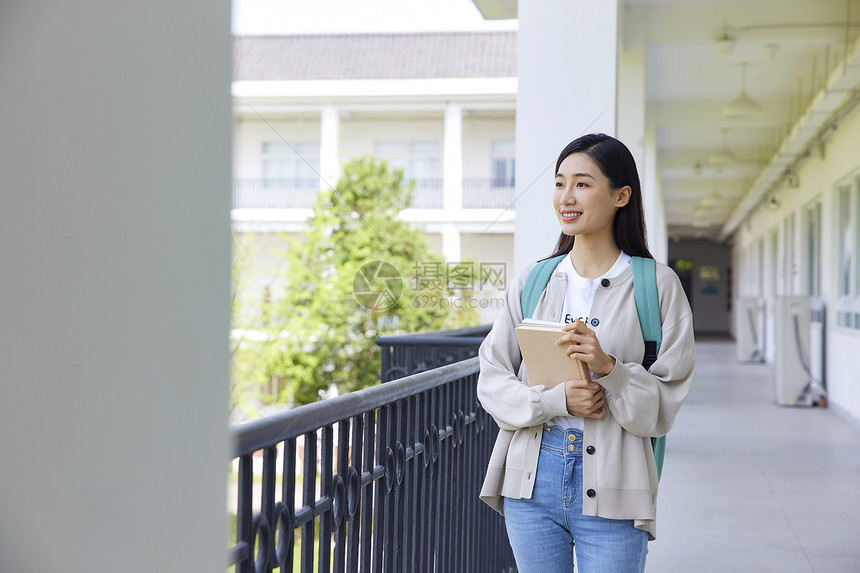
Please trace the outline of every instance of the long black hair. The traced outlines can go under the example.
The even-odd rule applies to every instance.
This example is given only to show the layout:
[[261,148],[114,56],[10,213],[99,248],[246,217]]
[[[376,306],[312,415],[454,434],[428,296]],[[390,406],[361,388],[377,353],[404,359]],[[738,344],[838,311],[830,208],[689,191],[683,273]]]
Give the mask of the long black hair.
[[[629,255],[652,258],[647,246],[645,221],[640,181],[633,156],[627,147],[617,139],[604,134],[587,134],[569,143],[559,155],[556,166],[556,174],[563,160],[573,153],[584,153],[596,164],[613,189],[629,186],[631,190],[629,202],[617,210],[613,224],[613,236],[617,246]],[[576,237],[561,233],[554,251],[550,258],[571,252]]]

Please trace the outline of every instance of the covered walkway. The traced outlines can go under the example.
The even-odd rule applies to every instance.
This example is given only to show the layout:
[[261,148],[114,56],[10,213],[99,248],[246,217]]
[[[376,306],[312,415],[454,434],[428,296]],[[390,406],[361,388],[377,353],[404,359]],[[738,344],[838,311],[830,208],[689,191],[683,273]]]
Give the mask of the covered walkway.
[[647,571],[660,573],[759,572],[860,572],[860,429],[827,409],[782,408],[773,400],[773,366],[737,363],[733,341],[708,340],[697,343],[699,371],[694,389],[670,432],[659,500],[658,539],[650,545]]

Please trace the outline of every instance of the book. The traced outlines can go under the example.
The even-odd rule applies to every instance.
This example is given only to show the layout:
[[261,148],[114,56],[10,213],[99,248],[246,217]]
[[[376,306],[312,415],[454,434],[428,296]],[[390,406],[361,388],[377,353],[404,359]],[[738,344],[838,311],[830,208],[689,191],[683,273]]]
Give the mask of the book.
[[567,356],[568,345],[555,346],[555,341],[564,334],[563,328],[565,325],[561,323],[532,319],[524,319],[515,330],[525,365],[530,384],[534,386],[539,385],[553,387],[564,381],[572,379],[590,380],[588,368],[582,361],[573,359]]

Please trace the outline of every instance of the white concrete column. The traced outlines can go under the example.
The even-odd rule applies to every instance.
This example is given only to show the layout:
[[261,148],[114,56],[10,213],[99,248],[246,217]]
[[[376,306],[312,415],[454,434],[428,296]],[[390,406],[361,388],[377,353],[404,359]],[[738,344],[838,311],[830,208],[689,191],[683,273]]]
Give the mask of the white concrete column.
[[664,263],[668,262],[668,232],[665,217],[665,207],[662,193],[660,176],[657,167],[657,145],[656,130],[652,125],[646,129],[643,166],[639,170],[644,176],[641,182],[643,190],[643,198],[649,250],[656,260]]
[[603,132],[615,136],[616,108],[617,1],[569,0],[547,0],[540,2],[519,2],[518,7],[518,85],[516,131],[516,208],[514,265],[517,270],[529,263],[549,255],[560,233],[557,218],[552,208],[552,198],[555,163],[560,152],[567,143],[586,133]]
[[0,210],[0,259],[3,263],[0,351],[3,391],[0,413],[3,459],[0,470],[0,572],[120,570],[127,573],[163,571],[224,571],[226,550],[225,490],[227,485],[230,287],[231,40],[229,2],[158,0],[10,0],[0,10],[0,126],[0,168],[5,192]]
[[443,254],[446,262],[461,262],[461,234],[454,223],[445,223],[442,228]]
[[619,13],[620,28],[624,31],[619,34],[618,47],[617,100],[616,116],[617,120],[617,137],[629,148],[635,159],[641,180],[643,172],[646,114],[646,69],[645,28],[642,24],[645,17],[645,9],[627,3]]
[[340,175],[339,154],[340,116],[337,109],[332,105],[326,105],[321,112],[320,157],[321,188],[326,189],[335,186]]
[[665,263],[668,252],[668,241],[664,216],[664,208],[657,169],[657,150],[656,131],[652,128],[646,132],[647,111],[646,102],[646,54],[643,22],[646,16],[644,8],[627,4],[620,13],[624,32],[620,34],[618,60],[618,90],[617,127],[618,137],[630,150],[637,164],[642,190],[649,249],[657,260]]
[[449,102],[445,105],[444,126],[443,173],[443,186],[444,190],[443,201],[444,210],[458,210],[462,208],[463,159],[462,130],[462,109],[460,105]]

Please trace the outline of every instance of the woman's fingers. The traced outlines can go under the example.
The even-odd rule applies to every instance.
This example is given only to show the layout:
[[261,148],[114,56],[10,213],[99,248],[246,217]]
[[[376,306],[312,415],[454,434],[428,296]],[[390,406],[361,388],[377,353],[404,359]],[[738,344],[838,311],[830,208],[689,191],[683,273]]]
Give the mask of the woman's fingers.
[[572,415],[593,418],[602,418],[605,413],[605,392],[603,388],[592,381],[578,380],[569,380],[565,382],[565,388],[567,407],[568,412]]

